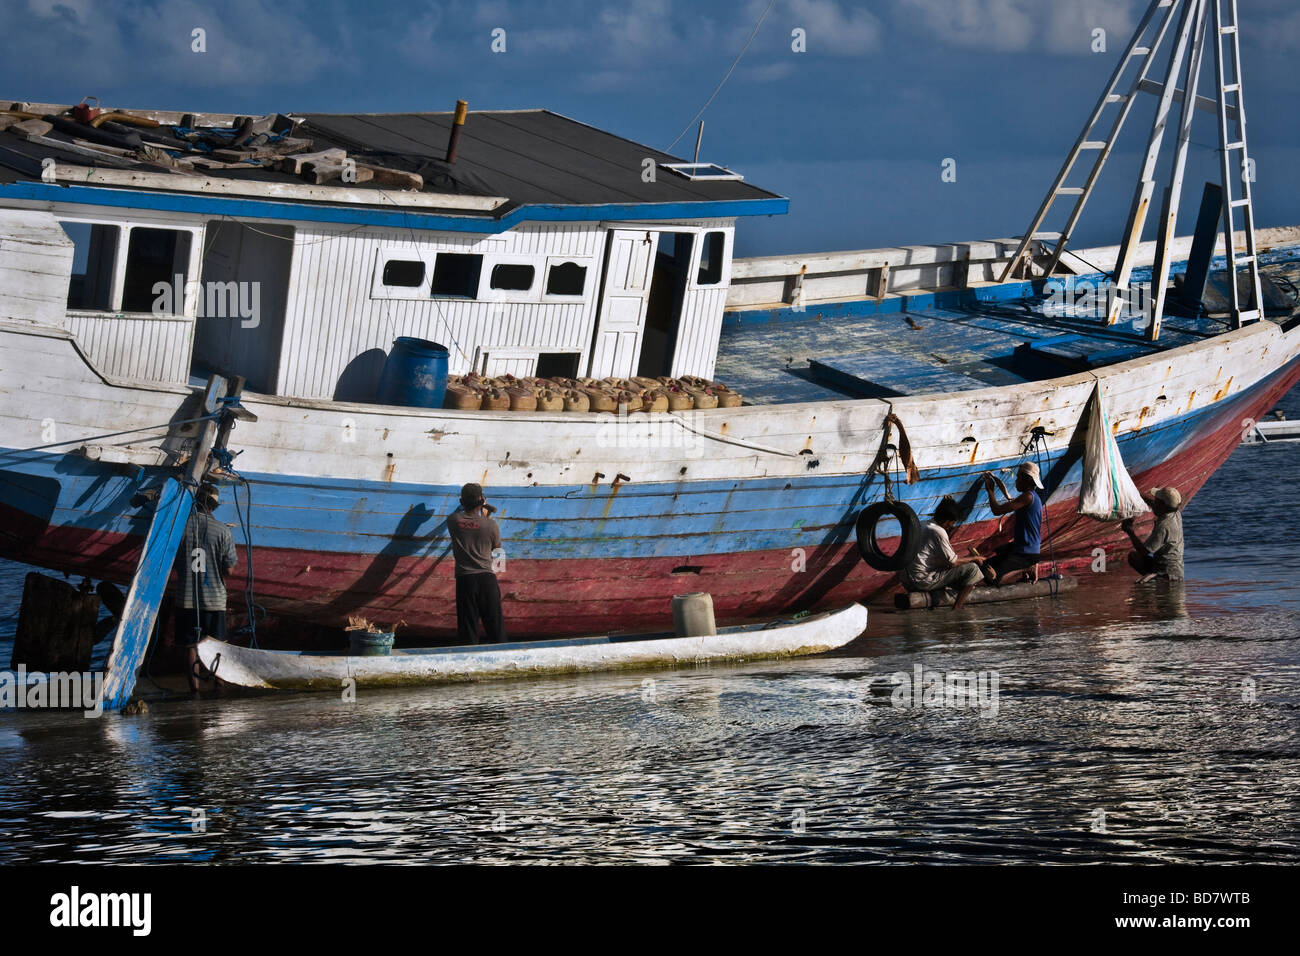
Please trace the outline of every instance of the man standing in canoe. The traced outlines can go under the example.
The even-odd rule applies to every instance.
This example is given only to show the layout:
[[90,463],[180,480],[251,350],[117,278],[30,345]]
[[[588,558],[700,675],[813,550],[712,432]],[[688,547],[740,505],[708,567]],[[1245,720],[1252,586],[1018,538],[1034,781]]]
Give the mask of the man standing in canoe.
[[978,556],[958,557],[951,545],[949,536],[961,518],[961,508],[951,497],[944,497],[934,512],[932,521],[923,526],[919,547],[913,559],[903,570],[901,576],[902,582],[907,590],[915,592],[932,592],[950,588],[956,592],[953,609],[961,609],[974,587],[983,580],[981,565],[984,559]]
[[190,692],[196,695],[200,692],[200,669],[197,645],[202,636],[226,640],[227,576],[237,563],[237,556],[230,528],[211,515],[220,501],[216,485],[204,482],[198,489],[182,541],[178,562],[181,572],[181,606],[174,612],[176,644],[186,648]]
[[985,566],[985,575],[989,582],[1001,586],[1016,572],[1035,569],[1040,559],[1042,518],[1044,506],[1040,491],[1044,489],[1037,464],[1030,462],[1023,462],[1018,466],[1015,485],[1018,495],[999,502],[995,496],[995,484],[991,475],[985,474],[984,481],[990,508],[995,516],[1014,514],[1013,540],[1010,544],[999,548]]
[[1144,540],[1135,534],[1133,518],[1126,519],[1121,525],[1136,549],[1128,555],[1129,564],[1142,576],[1143,581],[1157,576],[1180,582],[1184,577],[1183,559],[1184,541],[1180,509],[1182,504],[1181,494],[1176,487],[1169,486],[1150,489],[1148,497],[1155,519],[1151,534]]
[[488,643],[500,643],[506,640],[502,611],[500,590],[492,562],[492,551],[502,548],[499,524],[490,516],[496,509],[486,503],[482,487],[476,483],[467,483],[461,488],[460,507],[447,518],[447,526],[451,539],[455,568],[458,637],[462,644],[478,644],[480,621]]

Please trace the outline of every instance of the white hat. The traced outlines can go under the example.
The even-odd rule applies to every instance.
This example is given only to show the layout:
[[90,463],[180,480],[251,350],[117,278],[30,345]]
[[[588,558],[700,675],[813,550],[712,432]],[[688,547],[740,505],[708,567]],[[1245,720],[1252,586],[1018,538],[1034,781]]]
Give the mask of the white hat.
[[1017,473],[1027,475],[1032,481],[1036,488],[1043,491],[1044,487],[1040,478],[1039,468],[1036,463],[1027,461],[1021,463],[1017,469]]
[[1149,496],[1171,510],[1175,511],[1181,508],[1183,499],[1177,488],[1170,486],[1158,487],[1150,489]]

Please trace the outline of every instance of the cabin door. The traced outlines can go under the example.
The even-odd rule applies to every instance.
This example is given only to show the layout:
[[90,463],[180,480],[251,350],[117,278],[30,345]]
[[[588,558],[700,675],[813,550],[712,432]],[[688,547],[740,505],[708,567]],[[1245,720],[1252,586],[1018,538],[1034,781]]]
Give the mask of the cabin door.
[[636,374],[642,339],[644,335],[652,272],[658,235],[655,231],[614,229],[609,232],[598,315],[588,369],[588,376],[600,378],[609,376],[628,377]]

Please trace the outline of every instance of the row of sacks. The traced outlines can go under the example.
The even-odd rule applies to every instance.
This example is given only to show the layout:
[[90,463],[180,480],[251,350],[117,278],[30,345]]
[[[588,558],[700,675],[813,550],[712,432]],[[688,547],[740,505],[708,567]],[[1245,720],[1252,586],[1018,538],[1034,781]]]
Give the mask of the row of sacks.
[[476,410],[570,412],[660,412],[739,407],[743,398],[723,384],[694,376],[647,378],[519,378],[509,375],[492,378],[471,374],[449,377],[444,407],[462,410]]

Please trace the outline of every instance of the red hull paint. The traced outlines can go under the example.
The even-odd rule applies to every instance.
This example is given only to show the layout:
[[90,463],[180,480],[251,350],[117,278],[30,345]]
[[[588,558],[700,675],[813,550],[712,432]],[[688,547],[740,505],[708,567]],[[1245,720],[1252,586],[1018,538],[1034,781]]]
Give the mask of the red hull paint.
[[[690,557],[701,573],[673,574],[682,557],[632,559],[510,560],[500,579],[511,637],[547,637],[611,631],[611,621],[625,631],[661,627],[671,621],[670,594],[701,590],[710,592],[720,620],[736,621],[869,599],[897,585],[895,575],[875,571],[860,560],[852,539],[807,552],[805,571],[793,573],[795,557],[789,549]],[[404,619],[409,637],[445,638],[455,636],[454,585],[449,557],[385,558],[380,556],[259,548],[254,555],[256,600],[272,613],[336,628],[350,615],[360,615],[385,623]],[[21,559],[43,567],[123,581],[130,578],[138,552],[138,539],[71,528],[49,528]],[[1077,500],[1055,502],[1048,508],[1048,527],[1058,562],[1065,568],[1089,567],[1098,546],[1128,574],[1121,561],[1128,542],[1117,523],[1105,525],[1076,515]],[[1173,483],[1190,499],[1242,440],[1236,418],[1163,463],[1135,477],[1141,488]],[[1009,539],[1009,531],[989,521],[966,525],[953,540],[958,549],[976,545],[984,551]],[[1300,365],[1243,408],[1243,417],[1256,417],[1270,410],[1300,376]],[[229,580],[233,606],[241,606],[247,562],[241,546],[241,563]]]

